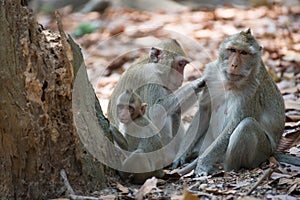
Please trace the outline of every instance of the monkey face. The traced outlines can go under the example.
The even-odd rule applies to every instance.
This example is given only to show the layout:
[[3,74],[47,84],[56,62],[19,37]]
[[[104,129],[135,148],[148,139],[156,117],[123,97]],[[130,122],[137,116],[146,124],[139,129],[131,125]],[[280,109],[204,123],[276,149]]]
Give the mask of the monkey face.
[[137,118],[141,116],[145,113],[145,111],[147,104],[141,102],[141,100],[139,96],[130,89],[126,89],[126,91],[121,94],[118,99],[117,104],[117,117],[121,123],[127,124],[133,121]]
[[227,79],[231,81],[238,81],[248,76],[250,71],[248,67],[247,66],[248,60],[252,57],[251,53],[247,50],[237,48],[233,47],[229,47],[231,48],[226,49],[228,56],[228,60],[227,64],[226,69],[224,72]]
[[250,29],[246,32],[242,32],[225,39],[223,43],[221,44],[220,49],[219,56],[219,60],[222,66],[222,70],[227,81],[231,81],[235,81],[233,82],[244,80],[252,73],[256,73],[260,64],[261,48],[255,39],[251,34]]
[[118,119],[119,119],[121,123],[127,124],[131,122],[133,119],[135,111],[135,108],[131,105],[126,105],[120,104],[118,105],[117,106],[117,113]]

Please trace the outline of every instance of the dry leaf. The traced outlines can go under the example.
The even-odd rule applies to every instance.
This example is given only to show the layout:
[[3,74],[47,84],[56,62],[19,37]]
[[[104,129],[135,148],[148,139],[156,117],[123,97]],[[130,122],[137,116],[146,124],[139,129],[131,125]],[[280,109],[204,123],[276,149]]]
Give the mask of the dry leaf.
[[55,199],[49,199],[52,200],[71,200],[68,198],[57,198]]
[[251,184],[248,182],[240,182],[232,184],[230,184],[230,186],[234,187],[232,188],[236,190],[240,188],[245,186],[249,186]]
[[152,189],[157,188],[157,182],[158,180],[154,177],[151,178],[146,180],[145,182],[138,191],[135,195],[135,198],[138,200],[142,200],[144,196],[152,190]]
[[237,12],[236,14],[236,9],[232,9],[228,8],[227,9],[221,8],[215,10],[216,17],[224,19],[232,19],[236,16]]
[[297,156],[298,157],[300,157],[300,151],[299,147],[292,147],[289,151],[289,153]]
[[285,177],[287,178],[291,178],[291,176],[287,174],[280,173],[276,172],[273,172],[270,177],[270,178],[274,180],[277,179]]
[[296,189],[298,185],[299,184],[295,184],[293,185],[291,186],[293,187],[290,187],[287,193],[290,194],[295,190],[296,190]]
[[278,185],[288,184],[292,182],[293,181],[289,178],[280,178],[279,181]]
[[108,200],[115,200],[117,196],[115,195],[103,195],[99,197],[101,198],[99,199]]
[[199,200],[199,197],[195,195],[189,191],[185,188],[184,189],[182,199],[183,200]]
[[297,198],[289,195],[267,195],[266,198],[269,199],[277,199],[292,200],[297,200]]
[[[296,128],[294,129],[299,128],[300,128],[300,121],[296,121],[298,122],[286,122],[285,125],[286,128]],[[289,131],[288,131],[284,133],[284,136],[290,133]],[[300,116],[300,113],[296,113],[299,114]],[[292,130],[291,132],[293,132]]]
[[293,61],[300,62],[300,53],[295,52],[291,51],[289,51],[283,58],[284,60],[289,61]]
[[241,197],[237,199],[239,200],[259,200],[259,198],[252,197],[248,196],[244,197]]
[[231,194],[235,194],[238,192],[236,190],[230,189],[229,190],[221,191],[220,190],[220,194],[228,195]]
[[298,101],[294,100],[290,100],[292,99],[288,100],[285,100],[285,108],[288,109],[294,109],[300,111],[300,104],[298,99]]
[[129,189],[121,184],[117,182],[116,185],[116,186],[118,189],[119,190],[123,193],[129,193]]

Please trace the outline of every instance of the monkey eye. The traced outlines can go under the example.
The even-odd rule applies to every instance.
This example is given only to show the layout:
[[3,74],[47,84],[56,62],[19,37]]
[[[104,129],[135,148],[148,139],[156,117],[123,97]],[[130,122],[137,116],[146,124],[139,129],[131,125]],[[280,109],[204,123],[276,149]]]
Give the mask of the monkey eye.
[[122,105],[117,105],[117,109],[120,110],[118,109],[123,109],[125,107]]
[[182,68],[185,67],[185,66],[188,62],[185,60],[181,60],[178,62],[178,66]]
[[130,113],[134,113],[134,107],[132,106],[128,106],[128,109]]
[[237,52],[236,49],[232,48],[231,48],[227,49],[227,50],[233,53],[236,53]]
[[242,55],[247,55],[249,53],[243,50],[241,52]]

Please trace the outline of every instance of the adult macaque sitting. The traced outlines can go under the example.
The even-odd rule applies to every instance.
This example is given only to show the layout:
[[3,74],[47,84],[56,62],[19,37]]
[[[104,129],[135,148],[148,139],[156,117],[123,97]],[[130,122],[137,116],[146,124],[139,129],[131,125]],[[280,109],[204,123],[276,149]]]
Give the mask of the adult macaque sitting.
[[285,120],[285,111],[283,99],[276,85],[267,71],[261,58],[261,47],[251,33],[250,29],[226,38],[220,46],[218,59],[207,65],[203,78],[206,84],[204,90],[200,93],[199,102],[199,108],[188,130],[181,148],[185,148],[189,144],[189,149],[180,157],[179,162],[183,163],[187,155],[195,151],[200,155],[194,163],[196,167],[195,172],[196,175],[210,174],[218,170],[221,165],[226,170],[256,167],[271,156],[276,148],[283,132]]

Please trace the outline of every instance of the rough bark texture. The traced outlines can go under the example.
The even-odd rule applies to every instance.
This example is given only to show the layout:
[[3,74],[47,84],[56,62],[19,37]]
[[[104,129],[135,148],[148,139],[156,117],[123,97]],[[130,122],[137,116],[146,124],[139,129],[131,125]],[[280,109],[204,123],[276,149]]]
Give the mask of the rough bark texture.
[[[99,189],[105,185],[104,167],[89,154],[80,142],[73,120],[72,105],[72,90],[74,78],[79,67],[83,62],[81,52],[77,46],[66,43],[66,38],[61,35],[49,32],[38,25],[33,16],[31,11],[24,6],[25,1],[19,0],[0,0],[0,22],[1,26],[0,33],[0,61],[1,65],[0,72],[0,193],[1,199],[46,199],[64,195],[65,189],[63,182],[59,174],[61,169],[65,169],[73,189],[79,193]],[[109,126],[105,118],[100,118],[100,122],[104,128]],[[103,117],[99,106],[99,116]],[[90,95],[95,96],[91,88]],[[89,85],[88,81],[82,84]]]

